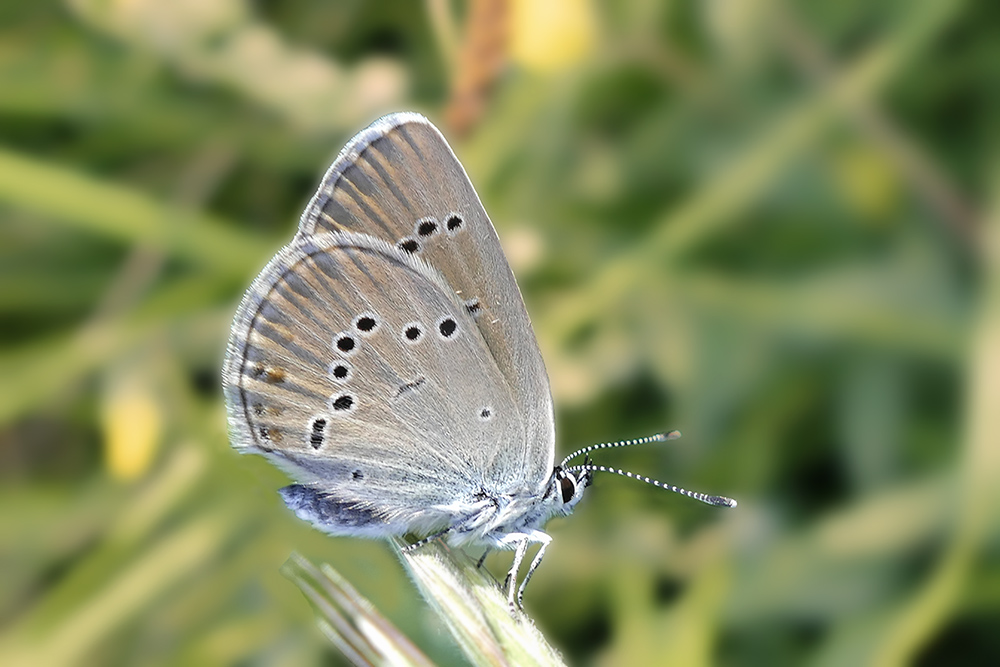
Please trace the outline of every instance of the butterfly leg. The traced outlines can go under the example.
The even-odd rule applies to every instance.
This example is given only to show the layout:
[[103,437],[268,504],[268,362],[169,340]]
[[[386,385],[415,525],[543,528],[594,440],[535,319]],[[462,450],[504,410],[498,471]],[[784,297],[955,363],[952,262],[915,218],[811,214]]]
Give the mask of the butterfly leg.
[[[506,535],[498,541],[499,546],[516,546],[515,556],[510,570],[504,584],[508,594],[508,602],[512,612],[516,609],[523,609],[523,594],[528,582],[542,560],[546,548],[551,541],[551,537],[542,531],[535,530],[523,533],[513,533]],[[528,572],[519,587],[517,584],[517,575],[527,551],[528,546],[533,543],[537,543],[541,545],[531,563]]]
[[515,554],[511,568],[505,580],[504,587],[507,589],[509,606],[512,611],[517,608],[515,605],[515,592],[517,584],[517,575],[529,544],[529,540],[528,536],[520,533],[516,533],[505,536],[504,541],[508,543],[514,543],[516,540],[516,549]]
[[481,569],[482,566],[491,549],[487,548],[482,555],[478,560],[476,566],[477,569]]
[[552,539],[549,535],[541,531],[532,530],[525,542],[530,541],[540,543],[540,548],[533,559],[525,576],[518,590],[517,597],[517,606],[523,609],[523,594],[529,581],[541,562],[545,551]]

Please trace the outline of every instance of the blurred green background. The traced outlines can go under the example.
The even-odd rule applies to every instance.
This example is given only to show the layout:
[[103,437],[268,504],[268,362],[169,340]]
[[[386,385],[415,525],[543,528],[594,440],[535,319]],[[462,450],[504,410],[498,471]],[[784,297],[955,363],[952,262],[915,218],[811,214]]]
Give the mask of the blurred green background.
[[[40,0],[0,6],[0,665],[330,665],[342,660],[319,634],[308,602],[277,570],[293,550],[337,568],[436,661],[450,664],[459,656],[385,544],[324,537],[289,515],[275,492],[286,480],[263,460],[232,453],[226,437],[218,374],[230,320],[244,288],[292,232],[325,167],[352,134],[388,110],[421,110],[448,136],[486,203],[519,280],[551,375],[561,450],[677,428],[686,436],[666,445],[599,453],[598,461],[740,501],[730,512],[608,475],[599,477],[574,517],[549,524],[554,541],[525,598],[530,615],[571,663],[585,665],[979,665],[1000,663],[1000,33],[998,3],[894,0],[473,1]],[[487,564],[502,575],[511,555],[497,554]]]

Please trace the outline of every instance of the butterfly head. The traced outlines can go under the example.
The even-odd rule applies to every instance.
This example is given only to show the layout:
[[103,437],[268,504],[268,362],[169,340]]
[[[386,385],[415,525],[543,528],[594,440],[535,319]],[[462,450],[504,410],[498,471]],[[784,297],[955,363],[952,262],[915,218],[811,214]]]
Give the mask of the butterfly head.
[[553,500],[555,515],[569,515],[581,499],[585,490],[592,482],[592,474],[590,470],[574,471],[568,471],[560,466],[556,466],[551,477],[552,488],[549,495]]

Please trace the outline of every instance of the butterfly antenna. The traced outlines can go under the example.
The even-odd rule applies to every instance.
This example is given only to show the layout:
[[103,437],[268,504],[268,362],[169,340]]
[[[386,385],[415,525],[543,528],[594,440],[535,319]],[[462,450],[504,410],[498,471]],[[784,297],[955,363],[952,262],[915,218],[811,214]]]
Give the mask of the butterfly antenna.
[[659,433],[654,435],[636,439],[591,445],[578,450],[565,457],[559,466],[565,468],[567,462],[579,456],[595,450],[609,448],[614,448],[646,444],[653,442],[660,442],[677,439],[681,437],[681,433],[676,430],[665,433]]
[[571,467],[564,469],[568,472],[585,471],[589,473],[596,472],[608,472],[634,479],[683,495],[690,497],[710,505],[733,507],[737,506],[736,500],[727,497],[710,495],[685,489],[626,471],[595,464],[585,464]]

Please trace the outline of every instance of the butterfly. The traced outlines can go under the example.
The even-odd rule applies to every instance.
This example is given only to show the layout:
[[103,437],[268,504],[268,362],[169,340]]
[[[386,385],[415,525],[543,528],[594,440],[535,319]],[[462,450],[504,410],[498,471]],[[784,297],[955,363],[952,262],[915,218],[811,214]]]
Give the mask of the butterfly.
[[[556,466],[553,408],[548,378],[524,303],[493,226],[464,169],[439,131],[419,113],[396,113],[381,118],[353,138],[330,167],[302,216],[294,239],[271,260],[248,289],[234,318],[222,374],[231,444],[240,452],[262,454],[296,480],[279,492],[297,516],[329,534],[377,538],[423,535],[411,548],[441,537],[454,544],[515,551],[506,586],[510,607],[521,607],[524,590],[552,538],[541,529],[550,517],[571,514],[597,470],[624,474],[717,505],[736,505],[731,499],[692,492],[589,462],[567,466],[569,460],[599,448],[630,445],[676,437],[677,433],[582,448]],[[519,586],[516,578],[530,545],[540,545]]]

